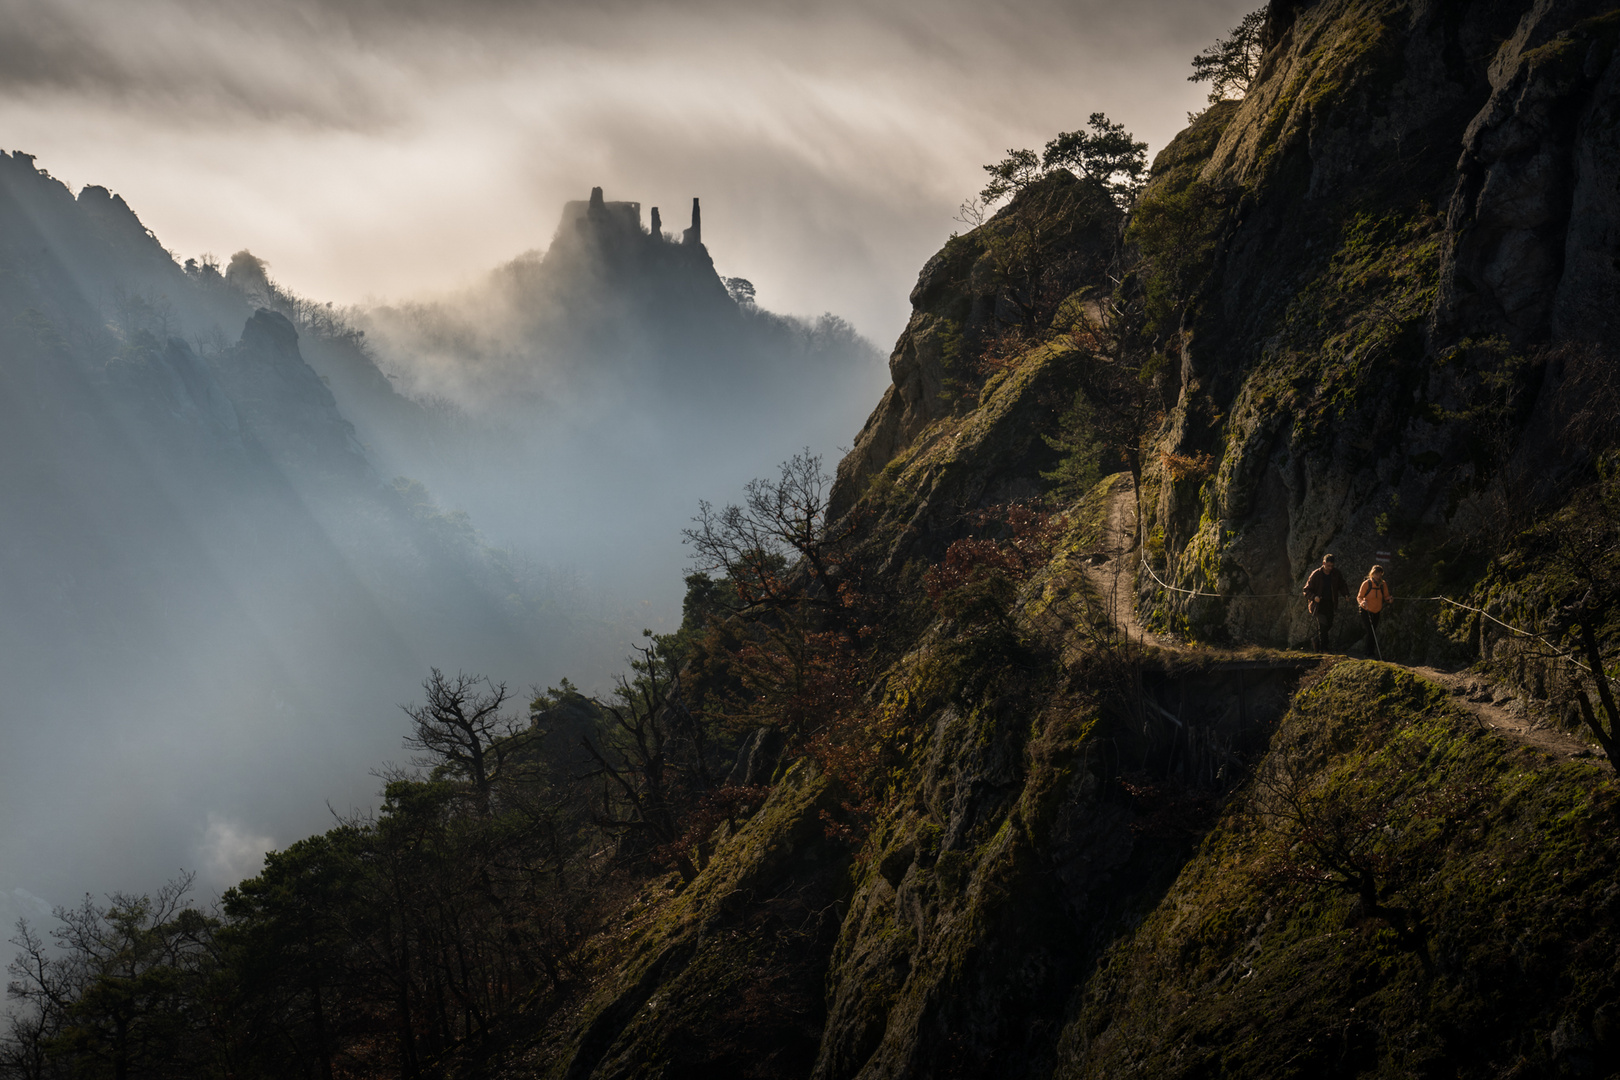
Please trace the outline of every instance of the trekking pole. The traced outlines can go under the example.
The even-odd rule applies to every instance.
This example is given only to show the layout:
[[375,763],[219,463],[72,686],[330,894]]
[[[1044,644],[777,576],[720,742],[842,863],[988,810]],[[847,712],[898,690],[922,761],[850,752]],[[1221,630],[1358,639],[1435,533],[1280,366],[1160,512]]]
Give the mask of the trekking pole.
[[1376,622],[1369,614],[1368,621],[1368,627],[1375,645],[1375,653],[1379,661],[1383,662],[1381,651],[1381,647],[1376,630]]

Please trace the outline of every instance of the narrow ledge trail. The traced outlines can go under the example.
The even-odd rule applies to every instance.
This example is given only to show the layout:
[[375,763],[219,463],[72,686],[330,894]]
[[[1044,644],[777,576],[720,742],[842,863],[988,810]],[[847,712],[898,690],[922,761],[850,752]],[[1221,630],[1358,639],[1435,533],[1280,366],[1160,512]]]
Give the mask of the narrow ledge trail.
[[1137,552],[1137,512],[1134,481],[1128,473],[1119,473],[1110,491],[1104,521],[1101,543],[1084,569],[1085,576],[1102,602],[1110,620],[1127,640],[1174,651],[1185,651],[1186,645],[1167,636],[1148,631],[1139,620],[1134,602],[1137,586],[1136,567],[1129,557]]
[[[1399,665],[1447,689],[1457,704],[1469,711],[1484,729],[1495,731],[1561,761],[1599,757],[1598,749],[1583,738],[1558,728],[1538,705],[1496,681],[1468,668],[1444,669],[1431,666]],[[1147,630],[1138,618],[1134,599],[1137,589],[1137,564],[1129,557],[1137,551],[1135,484],[1129,474],[1119,474],[1109,493],[1102,539],[1083,572],[1118,631],[1128,640],[1172,652],[1186,653],[1190,646],[1173,638]],[[1319,656],[1326,661],[1345,654],[1319,654],[1290,649],[1280,650],[1296,656]]]

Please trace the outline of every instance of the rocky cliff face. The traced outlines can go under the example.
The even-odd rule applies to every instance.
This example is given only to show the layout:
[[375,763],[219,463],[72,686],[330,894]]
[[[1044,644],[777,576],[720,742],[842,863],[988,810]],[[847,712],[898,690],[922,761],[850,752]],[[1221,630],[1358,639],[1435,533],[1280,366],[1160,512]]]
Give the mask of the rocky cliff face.
[[[1016,210],[947,245],[919,276],[912,320],[890,359],[893,383],[839,470],[832,512],[860,529],[859,559],[895,598],[887,666],[866,695],[892,761],[887,800],[839,881],[830,879],[803,772],[778,788],[741,843],[720,843],[691,900],[650,901],[666,913],[713,907],[730,921],[673,918],[635,932],[609,993],[526,1067],[555,1076],[666,1076],[748,1069],[690,1042],[698,1030],[733,1044],[755,1021],[687,994],[667,1020],[651,1009],[710,940],[814,879],[839,919],[836,941],[805,939],[803,964],[826,973],[814,1055],[757,1073],[838,1078],[995,1076],[1604,1075],[1617,1049],[1620,972],[1614,965],[1613,777],[1569,749],[1550,755],[1493,732],[1437,684],[1386,665],[1262,652],[1303,641],[1302,577],[1330,549],[1354,572],[1380,558],[1407,591],[1475,588],[1484,550],[1518,519],[1566,500],[1615,431],[1577,439],[1579,404],[1605,392],[1618,225],[1613,219],[1614,15],[1598,4],[1323,0],[1271,6],[1268,54],[1246,99],[1212,107],[1162,153],[1128,223],[1099,212],[1077,230],[1061,300],[1092,301],[1109,258],[1139,268],[1115,296],[1136,296],[1161,362],[1141,366],[1139,490],[1122,474],[1065,508],[1038,566],[1022,578],[1003,621],[949,613],[920,599],[925,576],[989,507],[1042,493],[1071,409],[1103,312],[1053,305],[1049,332],[1023,347],[985,282]],[[1126,601],[1154,628],[1251,645],[1247,652],[1129,647],[1111,632],[1101,574],[1112,517],[1124,516]],[[1411,609],[1389,624],[1385,650],[1410,662],[1464,647],[1437,631],[1435,609]],[[773,858],[770,886],[726,891],[762,855]],[[788,970],[763,958],[751,978]]]
[[1061,171],[1016,196],[991,222],[965,235],[955,237],[923,267],[910,297],[914,311],[888,362],[892,383],[839,466],[829,512],[836,518],[848,512],[873,477],[921,440],[930,426],[967,412],[978,398],[973,388],[983,381],[981,358],[989,347],[1006,352],[1026,320],[1006,303],[1008,278],[1017,274],[1022,264],[1037,263],[1047,269],[1041,280],[1028,283],[1024,291],[1048,296],[1035,298],[1032,307],[1047,299],[1043,316],[1052,318],[1051,300],[1078,293],[1100,295],[1105,291],[1108,257],[1123,215],[1104,194]]
[[[1581,447],[1555,445],[1568,419],[1562,380],[1588,378],[1608,340],[1593,298],[1612,292],[1615,225],[1610,173],[1612,15],[1583,4],[1369,5],[1320,3],[1273,9],[1274,44],[1255,88],[1236,110],[1196,181],[1234,199],[1180,335],[1181,391],[1162,434],[1162,451],[1208,465],[1191,473],[1150,469],[1152,551],[1169,582],[1221,594],[1221,600],[1142,594],[1164,619],[1240,640],[1301,641],[1306,630],[1290,595],[1325,550],[1347,555],[1356,572],[1382,556],[1412,593],[1468,584],[1457,572],[1465,549],[1493,543],[1490,524],[1505,499],[1557,497],[1557,480],[1527,495],[1521,473],[1568,478],[1585,458]],[[1395,632],[1415,650],[1424,648],[1416,623]]]

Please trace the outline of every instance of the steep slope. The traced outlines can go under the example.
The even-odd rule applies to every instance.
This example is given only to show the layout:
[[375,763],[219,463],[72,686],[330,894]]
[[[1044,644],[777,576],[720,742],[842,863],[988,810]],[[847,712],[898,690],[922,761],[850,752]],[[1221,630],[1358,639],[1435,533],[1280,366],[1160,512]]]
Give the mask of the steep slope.
[[[881,603],[862,722],[885,796],[855,848],[844,885],[816,876],[818,895],[848,897],[832,951],[802,956],[793,971],[826,968],[825,1011],[814,1060],[724,1063],[682,1041],[697,1031],[733,1047],[767,1026],[690,990],[688,957],[717,988],[743,978],[684,913],[725,894],[726,926],[746,926],[758,895],[728,886],[760,863],[759,836],[807,819],[808,758],[748,825],[749,844],[717,837],[712,863],[682,893],[648,900],[632,960],[600,954],[600,991],[523,1068],[554,1076],[794,1075],[833,1078],[996,1076],[1608,1075],[1616,1050],[1614,771],[1585,757],[1550,756],[1483,727],[1442,687],[1394,665],[1273,651],[1305,640],[1302,578],[1328,549],[1350,567],[1391,563],[1399,592],[1517,595],[1520,614],[1564,600],[1572,583],[1549,587],[1535,545],[1486,570],[1516,533],[1603,483],[1615,436],[1605,309],[1620,246],[1611,211],[1614,17],[1602,4],[1326,0],[1271,5],[1263,65],[1245,100],[1206,111],[1161,154],[1128,222],[1064,232],[1087,257],[1062,261],[1038,332],[997,306],[996,246],[1020,227],[1018,206],[947,246],[921,273],[911,322],[891,358],[892,385],[839,470],[830,515],[855,531],[851,578]],[[1142,524],[1122,574],[1151,625],[1209,645],[1143,649],[1115,635],[1094,582],[1111,503],[1139,492]],[[1482,657],[1491,635],[1413,603],[1386,621],[1385,655],[1405,662]],[[1116,474],[1031,527],[1005,504],[1051,492],[1054,463],[1083,445]],[[825,871],[826,845],[798,834],[772,852],[773,898]],[[779,958],[754,957],[753,980],[789,970]],[[1149,344],[1123,379],[1126,339]],[[791,850],[815,851],[795,869],[775,861]]]
[[841,518],[875,477],[905,451],[932,442],[938,429],[966,412],[994,387],[982,385],[995,368],[982,363],[987,350],[1016,353],[1025,336],[1024,313],[1009,310],[1010,280],[1040,297],[1037,303],[1044,310],[1071,295],[1099,295],[1106,291],[1108,264],[1122,213],[1104,193],[1061,170],[1022,191],[986,225],[953,239],[924,266],[910,296],[914,311],[889,360],[891,383],[838,468],[829,514]]
[[1101,964],[1064,1039],[1060,1076],[1607,1075],[1619,1046],[1620,973],[1615,936],[1618,857],[1611,826],[1616,794],[1611,770],[1585,762],[1555,763],[1542,754],[1486,732],[1433,684],[1383,665],[1347,661],[1297,696],[1252,784],[1231,803],[1162,902]]

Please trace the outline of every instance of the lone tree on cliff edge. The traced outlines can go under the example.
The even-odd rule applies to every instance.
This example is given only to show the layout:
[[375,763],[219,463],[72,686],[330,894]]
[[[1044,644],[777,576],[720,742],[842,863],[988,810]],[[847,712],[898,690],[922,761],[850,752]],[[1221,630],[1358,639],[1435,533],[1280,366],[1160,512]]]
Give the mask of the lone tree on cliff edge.
[[1193,73],[1187,81],[1212,83],[1208,99],[1212,104],[1224,100],[1232,90],[1240,98],[1245,95],[1258,72],[1260,61],[1264,53],[1262,38],[1267,10],[1261,8],[1244,16],[1227,38],[1221,38],[1192,59]]
[[991,178],[979,195],[974,219],[966,222],[976,226],[983,223],[985,210],[1010,196],[1015,197],[1045,179],[1054,170],[1064,168],[1106,191],[1122,209],[1129,206],[1141,188],[1143,174],[1147,172],[1146,143],[1137,140],[1121,125],[1098,111],[1089,115],[1087,129],[1061,133],[1046,144],[1042,155],[1028,149],[1012,149],[1001,162],[982,166]]
[[1068,168],[1083,179],[1102,186],[1122,209],[1128,209],[1141,189],[1148,166],[1146,143],[1135,139],[1122,123],[1114,122],[1100,111],[1089,115],[1086,130],[1061,133],[1045,145],[1042,161],[1047,170],[1062,167]]

